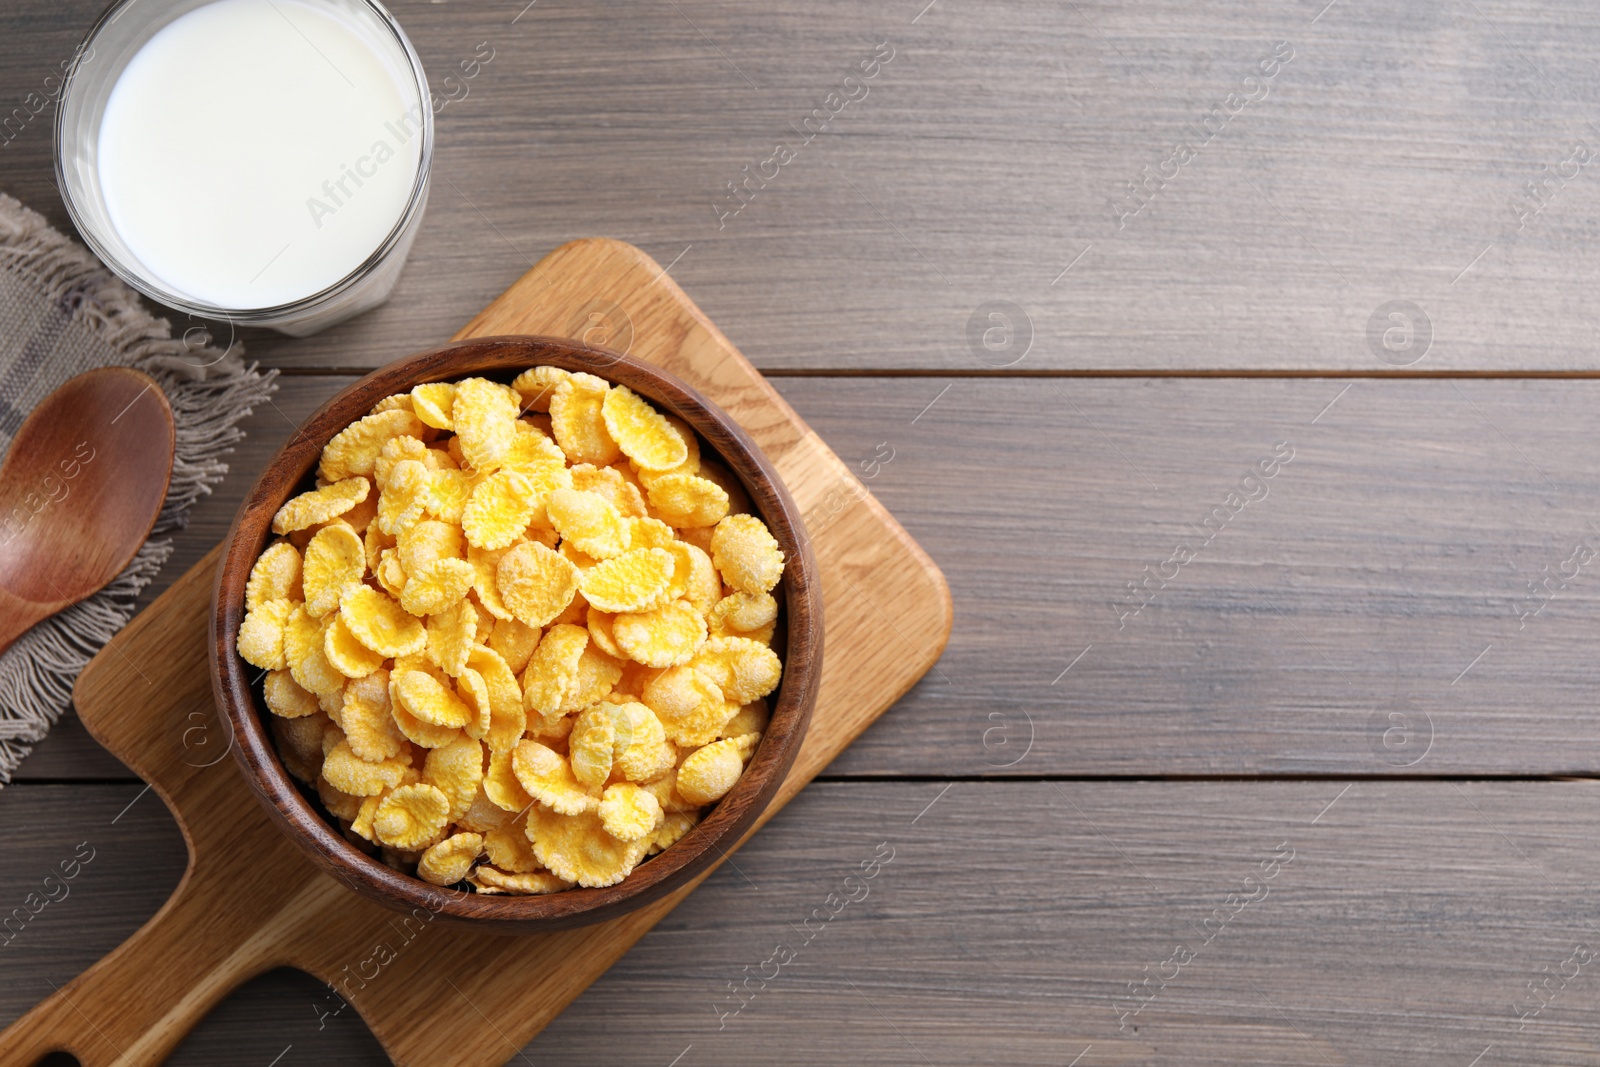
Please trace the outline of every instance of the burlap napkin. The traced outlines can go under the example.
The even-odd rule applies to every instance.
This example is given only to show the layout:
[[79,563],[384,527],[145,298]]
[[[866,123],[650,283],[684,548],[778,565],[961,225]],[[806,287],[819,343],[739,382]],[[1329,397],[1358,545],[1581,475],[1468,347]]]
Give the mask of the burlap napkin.
[[244,436],[236,423],[272,395],[274,375],[243,364],[241,347],[231,337],[204,344],[197,324],[176,340],[167,321],[148,315],[133,292],[83,249],[16,200],[0,192],[0,451],[7,449],[27,413],[62,381],[93,367],[111,364],[129,365],[154,376],[169,400],[176,424],[176,452],[168,496],[152,534],[128,568],[103,591],[35,627],[0,656],[0,783],[8,782],[19,761],[44,736],[70,702],[71,687],[82,666],[131,618],[139,592],[152,581],[171,552],[171,541],[163,536],[185,526],[191,506],[228,472],[221,458]]

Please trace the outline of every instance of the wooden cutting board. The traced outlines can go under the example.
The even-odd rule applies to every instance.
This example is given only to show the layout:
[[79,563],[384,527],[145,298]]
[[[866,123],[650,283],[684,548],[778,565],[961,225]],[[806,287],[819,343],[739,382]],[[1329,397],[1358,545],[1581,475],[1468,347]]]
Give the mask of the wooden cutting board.
[[[624,918],[576,930],[523,937],[481,934],[420,915],[409,919],[355,894],[319,871],[269,820],[230,758],[218,758],[227,729],[214,708],[206,649],[208,609],[218,551],[212,552],[121,632],[83,671],[73,696],[88,732],[150,783],[170,806],[189,844],[189,867],[170,901],[128,941],[0,1034],[0,1063],[31,1064],[48,1051],[69,1051],[85,1066],[159,1064],[211,1008],[246,980],[275,966],[295,966],[335,986],[361,1015],[397,1065],[488,1067],[506,1062],[699,883]],[[786,803],[933,665],[947,641],[953,613],[941,572],[852,474],[649,256],[623,242],[588,238],[555,249],[464,328],[455,339],[498,334],[556,334],[627,350],[682,377],[738,420],[772,460],[806,517],[823,582],[828,641],[819,698],[806,740],[787,781],[755,829]]]

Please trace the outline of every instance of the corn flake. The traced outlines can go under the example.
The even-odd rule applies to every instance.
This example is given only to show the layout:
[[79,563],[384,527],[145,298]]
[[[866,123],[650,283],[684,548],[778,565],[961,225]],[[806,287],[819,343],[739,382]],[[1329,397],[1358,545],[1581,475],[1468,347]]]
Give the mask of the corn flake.
[[272,527],[274,533],[285,535],[326,522],[347,512],[366,498],[372,487],[365,477],[351,477],[305,492],[287,501],[274,516]]
[[613,778],[620,774],[622,778],[638,783],[654,781],[672,769],[677,761],[676,749],[666,741],[663,724],[646,705],[634,701],[621,704],[607,704],[612,713],[616,735],[614,751]]
[[[485,834],[485,853],[491,864],[501,870],[514,873],[534,873],[544,870],[534,851],[527,829],[527,811],[522,811],[518,816]],[[524,807],[528,808],[537,807],[530,799]]]
[[745,637],[770,645],[775,629],[777,614],[777,601],[768,593],[756,593],[735,592],[720,600],[712,607],[708,620],[710,635]]
[[644,856],[649,846],[648,839],[626,843],[606,833],[597,810],[577,815],[565,815],[537,806],[528,812],[528,828],[536,858],[556,876],[585,887],[602,887],[615,884],[627,876]]
[[391,439],[383,445],[374,464],[372,475],[374,483],[380,493],[387,489],[395,467],[400,461],[409,460],[421,462],[426,466],[429,449],[423,441],[416,437],[401,436]]
[[602,561],[583,573],[579,588],[591,604],[605,611],[615,613],[647,611],[664,603],[675,566],[674,556],[664,549],[651,548],[631,550],[611,559]]
[[[677,531],[679,538],[686,544],[692,545],[704,552],[709,556],[714,527],[697,527],[681,529]],[[720,577],[719,580],[719,594],[720,592]]]
[[588,464],[581,464],[571,468],[572,488],[595,493],[611,504],[625,520],[647,517],[648,512],[644,497],[637,485],[628,479],[617,466],[598,467]]
[[379,590],[363,587],[347,593],[341,602],[339,616],[356,640],[373,651],[388,658],[419,653],[426,647],[427,635],[422,621],[406,612],[397,602]]
[[[408,740],[420,748],[432,750],[446,746],[465,735],[462,729],[430,723],[414,715],[395,699],[391,681],[391,714],[397,727]],[[397,665],[395,673],[402,673]]]
[[780,683],[782,667],[779,657],[769,647],[754,640],[738,637],[710,638],[689,664],[715,681],[727,699],[741,705],[769,695]]
[[541,630],[516,619],[494,621],[488,639],[488,646],[499,654],[514,674],[524,670],[542,635]]
[[247,611],[239,627],[236,644],[239,653],[249,664],[264,670],[280,670],[286,667],[285,650],[285,636],[290,617],[301,605],[286,599],[271,599],[263,602]]
[[408,581],[408,575],[398,558],[397,549],[385,549],[380,551],[378,563],[374,570],[374,577],[380,588],[396,600],[400,598]]
[[579,588],[580,573],[576,565],[540,543],[526,542],[515,546],[501,557],[496,569],[495,586],[503,603],[517,621],[531,628],[543,627],[559,616],[572,602]]
[[381,554],[384,550],[394,550],[398,544],[396,538],[383,532],[375,522],[367,526],[364,532],[364,548],[368,569],[376,574]]
[[466,600],[471,606],[477,620],[474,632],[474,643],[479,644],[486,644],[490,633],[497,620],[493,614],[483,607],[475,589],[468,594]]
[[316,781],[318,796],[323,805],[335,818],[348,822],[354,820],[358,815],[364,798],[346,794],[332,787],[325,779],[319,776]]
[[586,626],[587,613],[590,605],[580,592],[576,592],[566,607],[551,621],[550,625],[575,625],[581,627]]
[[429,674],[419,669],[396,674],[391,681],[392,696],[395,704],[424,722],[441,727],[461,728],[474,718],[472,711],[451,689]]
[[702,463],[699,476],[716,484],[727,494],[729,500],[728,515],[751,514],[750,502],[742,484],[726,467],[712,460],[708,460]]
[[408,612],[417,616],[437,614],[462,601],[473,585],[475,574],[472,564],[463,559],[445,558],[434,560],[419,572],[412,572],[401,592],[400,604]]
[[388,441],[399,436],[419,437],[422,432],[422,425],[411,410],[398,408],[367,415],[334,436],[323,450],[318,470],[319,476],[329,483],[356,476],[372,476],[379,453]]
[[334,523],[320,529],[312,538],[305,551],[302,580],[307,613],[318,618],[336,610],[344,593],[360,586],[365,574],[365,553],[362,541],[352,528],[341,523]]
[[474,864],[483,851],[484,839],[480,834],[471,832],[453,834],[425,850],[418,862],[417,872],[419,877],[433,885],[446,886],[455,884],[465,879],[472,870]]
[[580,551],[568,541],[559,541],[557,552],[579,569],[580,573],[585,573],[598,565],[600,561]]
[[718,570],[729,585],[742,592],[756,594],[769,592],[781,578],[785,562],[783,553],[776,540],[760,519],[749,515],[730,515],[717,524],[712,540],[711,556]]
[[367,497],[339,516],[336,521],[346,524],[360,536],[371,525],[377,514],[378,502],[377,495],[370,493]]
[[478,471],[488,471],[497,467],[511,447],[519,408],[514,392],[501,385],[482,378],[469,378],[456,383],[452,415],[456,436],[466,466]]
[[673,473],[655,479],[649,483],[647,498],[649,504],[659,518],[671,526],[685,528],[713,526],[728,514],[729,498],[725,490],[714,482],[695,474]]
[[673,845],[698,823],[698,817],[692,812],[671,812],[664,814],[662,823],[651,839],[650,854],[654,854]]
[[350,750],[360,759],[375,762],[393,758],[405,751],[405,738],[395,721],[392,711],[389,692],[389,671],[379,669],[366,677],[346,683],[340,719]]
[[503,872],[492,866],[485,865],[478,868],[469,880],[479,892],[490,894],[541,895],[570,889],[574,883],[560,878],[547,871],[516,873]]
[[541,472],[550,477],[560,477],[553,473],[557,470],[565,470],[565,455],[550,437],[541,430],[520,418],[515,424],[511,446],[501,464],[502,469],[512,469],[533,476]]
[[556,367],[541,365],[522,372],[512,383],[512,387],[522,396],[524,410],[544,413],[549,411],[556,388],[571,376],[570,372]]
[[527,723],[526,736],[530,739],[540,741],[550,745],[559,745],[568,740],[577,716],[562,712],[557,712],[547,716],[530,716]]
[[468,545],[468,559],[474,569],[474,589],[480,605],[496,619],[509,620],[515,617],[504,602],[498,588],[498,564],[507,552],[519,541],[512,545],[497,549],[483,549]]
[[[640,783],[641,787],[652,793],[657,799],[664,811],[670,815],[676,813],[698,813],[700,806],[687,801],[676,790],[677,767],[659,778],[647,783]],[[679,756],[680,761],[694,750],[686,749]]]
[[610,387],[602,403],[602,414],[607,431],[623,453],[639,467],[654,471],[665,471],[680,467],[687,458],[687,446],[683,438],[651,404],[624,386]]
[[735,715],[724,724],[719,733],[720,738],[738,737],[751,734],[759,736],[765,732],[770,718],[766,702],[762,700],[756,700],[742,706]]
[[615,641],[613,630],[615,614],[601,611],[591,606],[586,613],[586,626],[590,635],[591,643],[610,656],[620,659],[627,658]]
[[413,388],[410,395],[413,409],[417,417],[423,424],[436,429],[448,431],[454,430],[452,415],[455,393],[455,387],[451,382],[421,384]]
[[468,662],[469,667],[477,672],[483,680],[489,697],[491,713],[491,723],[485,741],[492,752],[509,752],[526,729],[526,713],[521,689],[514,674],[501,656],[489,647],[477,646],[472,649]]
[[590,789],[600,789],[611,776],[616,735],[614,720],[609,707],[597,703],[577,715],[567,739],[570,763],[574,776],[581,784]]
[[438,840],[448,823],[449,801],[442,791],[432,785],[420,784],[398,786],[379,804],[373,824],[378,841],[393,848],[408,850],[424,848]]
[[311,692],[319,695],[342,689],[346,678],[332,666],[325,653],[325,629],[333,620],[320,621],[309,616],[301,605],[296,604],[290,612],[284,627],[284,652],[286,661],[295,681]]
[[294,718],[275,717],[271,721],[271,728],[282,762],[291,775],[298,780],[310,784],[318,779],[323,761],[321,742],[326,730],[326,718],[314,716]]
[[622,841],[635,841],[652,836],[662,823],[663,813],[660,803],[654,795],[635,784],[624,782],[606,787],[598,809],[602,824],[606,832]]
[[622,677],[621,663],[590,644],[585,647],[578,660],[575,678],[563,697],[557,713],[575,712],[607,697]]
[[527,710],[542,716],[550,716],[559,712],[568,692],[578,680],[578,662],[588,642],[588,630],[574,625],[553,626],[543,637],[531,656],[522,681],[524,701]]
[[687,542],[679,542],[673,550],[678,566],[687,566],[687,577],[682,595],[701,615],[708,615],[723,592],[722,582],[708,552],[697,545]]
[[474,645],[477,628],[477,607],[464,597],[442,611],[429,616],[425,623],[426,637],[426,652],[428,660],[451,677],[458,677],[466,667]]
[[288,670],[275,670],[269,672],[263,680],[263,698],[268,708],[274,715],[287,719],[297,719],[314,715],[321,709],[316,695],[310,692],[295,681]]
[[470,808],[458,821],[458,825],[464,830],[482,834],[504,825],[511,820],[511,814],[489,799],[481,782]]
[[268,547],[253,565],[246,585],[245,604],[248,611],[252,611],[269,600],[304,600],[301,579],[301,557],[292,544],[281,541]]
[[580,372],[571,374],[557,385],[552,395],[549,409],[554,439],[572,463],[589,463],[600,466],[609,464],[621,455],[621,451],[607,429],[603,414],[603,405],[611,386],[603,380],[590,374]]
[[409,575],[418,575],[435,561],[442,559],[465,559],[467,546],[461,529],[454,524],[438,520],[422,520],[406,527],[396,535],[396,545],[398,558]]
[[664,668],[677,666],[690,660],[705,641],[707,635],[706,620],[686,601],[680,600],[647,612],[619,614],[615,616],[612,630],[616,643],[629,658],[651,667]]
[[[521,813],[534,804],[534,800],[523,788],[514,771],[512,750],[498,751],[491,750],[488,764],[482,784],[485,794],[495,805],[508,812]],[[498,866],[507,867],[505,863],[496,860]]]
[[324,756],[321,773],[334,788],[351,795],[367,797],[377,795],[387,788],[399,786],[410,764],[403,756],[377,761],[362,760],[353,753],[347,738],[338,744]]
[[476,484],[473,479],[460,470],[447,468],[429,471],[425,495],[424,511],[443,521],[458,525],[463,517],[467,503]]
[[524,475],[515,471],[500,471],[488,476],[473,489],[462,514],[462,527],[469,543],[481,549],[498,549],[510,546],[532,521],[536,504],[534,488]]
[[630,517],[628,521],[630,529],[630,548],[659,548],[671,550],[672,546],[677,543],[673,529],[660,520],[648,517]]
[[438,788],[449,800],[448,821],[453,822],[460,820],[472,806],[484,777],[484,752],[480,742],[469,738],[461,738],[446,746],[430,751],[425,759],[422,775],[422,781]]
[[369,411],[368,415],[394,410],[411,410],[411,398],[405,394],[394,394],[379,400]]
[[563,814],[573,815],[597,807],[599,802],[576,778],[566,759],[548,747],[535,741],[523,740],[518,743],[512,754],[512,767],[518,782],[528,794],[541,804]]
[[367,648],[354,638],[345,624],[338,616],[334,616],[324,630],[324,655],[330,665],[341,674],[351,679],[362,678],[374,672],[385,662],[385,657]]
[[725,700],[721,690],[713,680],[690,666],[678,666],[662,672],[643,687],[643,702],[654,711],[663,726],[666,736],[676,744],[691,747],[701,746],[717,739],[718,733],[738,709]]
[[742,774],[744,763],[740,745],[735,738],[711,743],[690,754],[678,769],[676,787],[680,795],[691,803],[702,805],[714,803],[729,792]]
[[608,559],[621,554],[630,547],[631,533],[621,514],[614,505],[598,493],[577,489],[558,489],[548,495],[546,509],[551,524],[558,533],[578,550],[595,559]]
[[405,459],[396,463],[380,496],[376,521],[381,531],[393,535],[421,518],[431,500],[431,473],[421,460]]
[[492,707],[486,685],[481,675],[469,667],[463,669],[455,679],[457,695],[469,709],[469,718],[463,729],[468,738],[479,741],[486,737],[493,724]]

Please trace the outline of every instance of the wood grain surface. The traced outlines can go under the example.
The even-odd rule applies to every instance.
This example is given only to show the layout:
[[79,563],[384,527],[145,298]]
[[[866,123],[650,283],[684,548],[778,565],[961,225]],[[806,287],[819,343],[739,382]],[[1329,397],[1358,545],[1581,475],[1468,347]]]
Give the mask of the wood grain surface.
[[[960,782],[947,790],[937,782],[814,783],[667,918],[512,1063],[646,1064],[851,1063],[941,1067],[993,1062],[1104,1067],[1115,1064],[1471,1064],[1562,1064],[1591,1064],[1600,1041],[1600,990],[1590,964],[1566,963],[1580,946],[1600,947],[1587,889],[1600,875],[1594,783],[1378,782]],[[86,838],[99,850],[62,901],[48,905],[4,951],[12,981],[0,989],[0,1018],[24,1010],[31,994],[72,976],[121,928],[154,910],[182,868],[182,846],[151,796],[137,802],[115,827],[106,822],[138,792],[135,786],[36,786],[0,792],[0,817],[42,827],[0,872],[0,894],[18,901]],[[291,1046],[281,1063],[374,1067],[386,1061],[361,1024],[304,976],[275,971],[220,1008],[173,1054],[172,1065],[265,1064]],[[893,850],[865,894],[823,923],[848,873]],[[762,987],[762,965],[782,942],[797,956]],[[67,803],[82,808],[83,823],[69,827],[50,814]],[[1152,976],[1142,1011],[1130,990]],[[1163,968],[1180,943],[1195,957]],[[1528,989],[1561,972],[1540,1000]],[[1267,879],[1261,863],[1293,854]],[[752,976],[743,1002],[727,988]]]
[[[1579,0],[1387,5],[1354,0],[1111,3],[797,2],[761,5],[720,0],[644,7],[618,0],[581,4],[396,2],[392,8],[415,42],[438,93],[458,96],[438,113],[433,195],[407,270],[387,308],[306,341],[255,336],[251,351],[280,365],[366,367],[449,334],[552,247],[592,233],[625,238],[663,262],[761,369],[887,368],[989,369],[967,338],[974,312],[994,300],[1024,308],[1035,340],[1019,368],[1387,370],[1365,338],[1372,313],[1393,299],[1417,303],[1431,322],[1432,349],[1413,370],[1600,369],[1593,341],[1600,314],[1586,299],[1600,264],[1592,223],[1600,195],[1574,147],[1600,153],[1600,12]],[[0,116],[43,88],[100,9],[99,0],[20,0],[0,12]],[[1,149],[6,190],[64,223],[49,164],[49,116],[40,114]],[[483,42],[494,54],[473,78],[443,83]],[[837,113],[806,143],[805,121],[836,92]],[[1187,164],[1163,166],[1180,138],[1202,141]],[[1129,183],[1148,183],[1147,206],[1129,218]],[[726,186],[753,174],[742,211]],[[787,165],[765,165],[781,141],[796,153]],[[1281,41],[1293,55],[1261,80]],[[200,135],[172,150],[204,155]],[[894,56],[871,66],[880,43]]]
[[[516,1062],[752,1063],[1256,1063],[1583,1064],[1600,1057],[1587,945],[1594,783],[1551,780],[1595,771],[1592,566],[1595,485],[1596,189],[1586,154],[1600,150],[1600,10],[1572,1],[1142,3],[740,3],[394,2],[435,83],[485,41],[495,56],[439,114],[434,196],[394,303],[309,340],[241,333],[252,357],[287,371],[274,403],[255,412],[231,477],[200,505],[155,593],[214,544],[268,454],[356,371],[439,342],[547,251],[574,237],[610,233],[650,251],[914,535],[951,579],[957,627],[938,667],[739,855],[740,873],[724,867],[529,1046]],[[124,937],[164,899],[183,864],[177,831],[147,795],[124,815],[130,861],[96,863],[0,957],[0,1018],[12,1018]],[[0,795],[0,891],[15,903],[141,788],[67,716]],[[173,1057],[180,1064],[383,1063],[376,1041],[348,1012],[318,1026],[325,990],[298,972],[273,971],[218,1006]],[[49,110],[16,128],[16,115],[98,14],[98,0],[18,0],[0,13],[0,187],[64,225],[50,167]],[[723,1030],[714,1011],[884,838],[949,786],[878,882]],[[1294,862],[1125,1031],[1114,1008],[1283,840],[1298,849]],[[1296,457],[1121,630],[1113,606],[1281,440]],[[734,217],[729,193],[883,44],[895,55]],[[1232,93],[1251,99],[1174,174],[1166,159]],[[1294,51],[1264,86],[1258,73],[1283,41]]]

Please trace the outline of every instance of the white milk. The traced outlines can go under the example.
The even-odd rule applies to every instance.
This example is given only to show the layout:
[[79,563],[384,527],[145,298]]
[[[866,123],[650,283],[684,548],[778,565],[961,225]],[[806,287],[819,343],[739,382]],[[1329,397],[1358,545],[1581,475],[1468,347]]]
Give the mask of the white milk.
[[98,173],[111,223],[153,276],[192,300],[231,309],[264,308],[296,301],[338,282],[365,261],[389,235],[404,211],[419,171],[422,113],[414,80],[399,50],[338,8],[313,0],[219,0],[191,11],[154,34],[122,72],[109,97],[98,135]]

